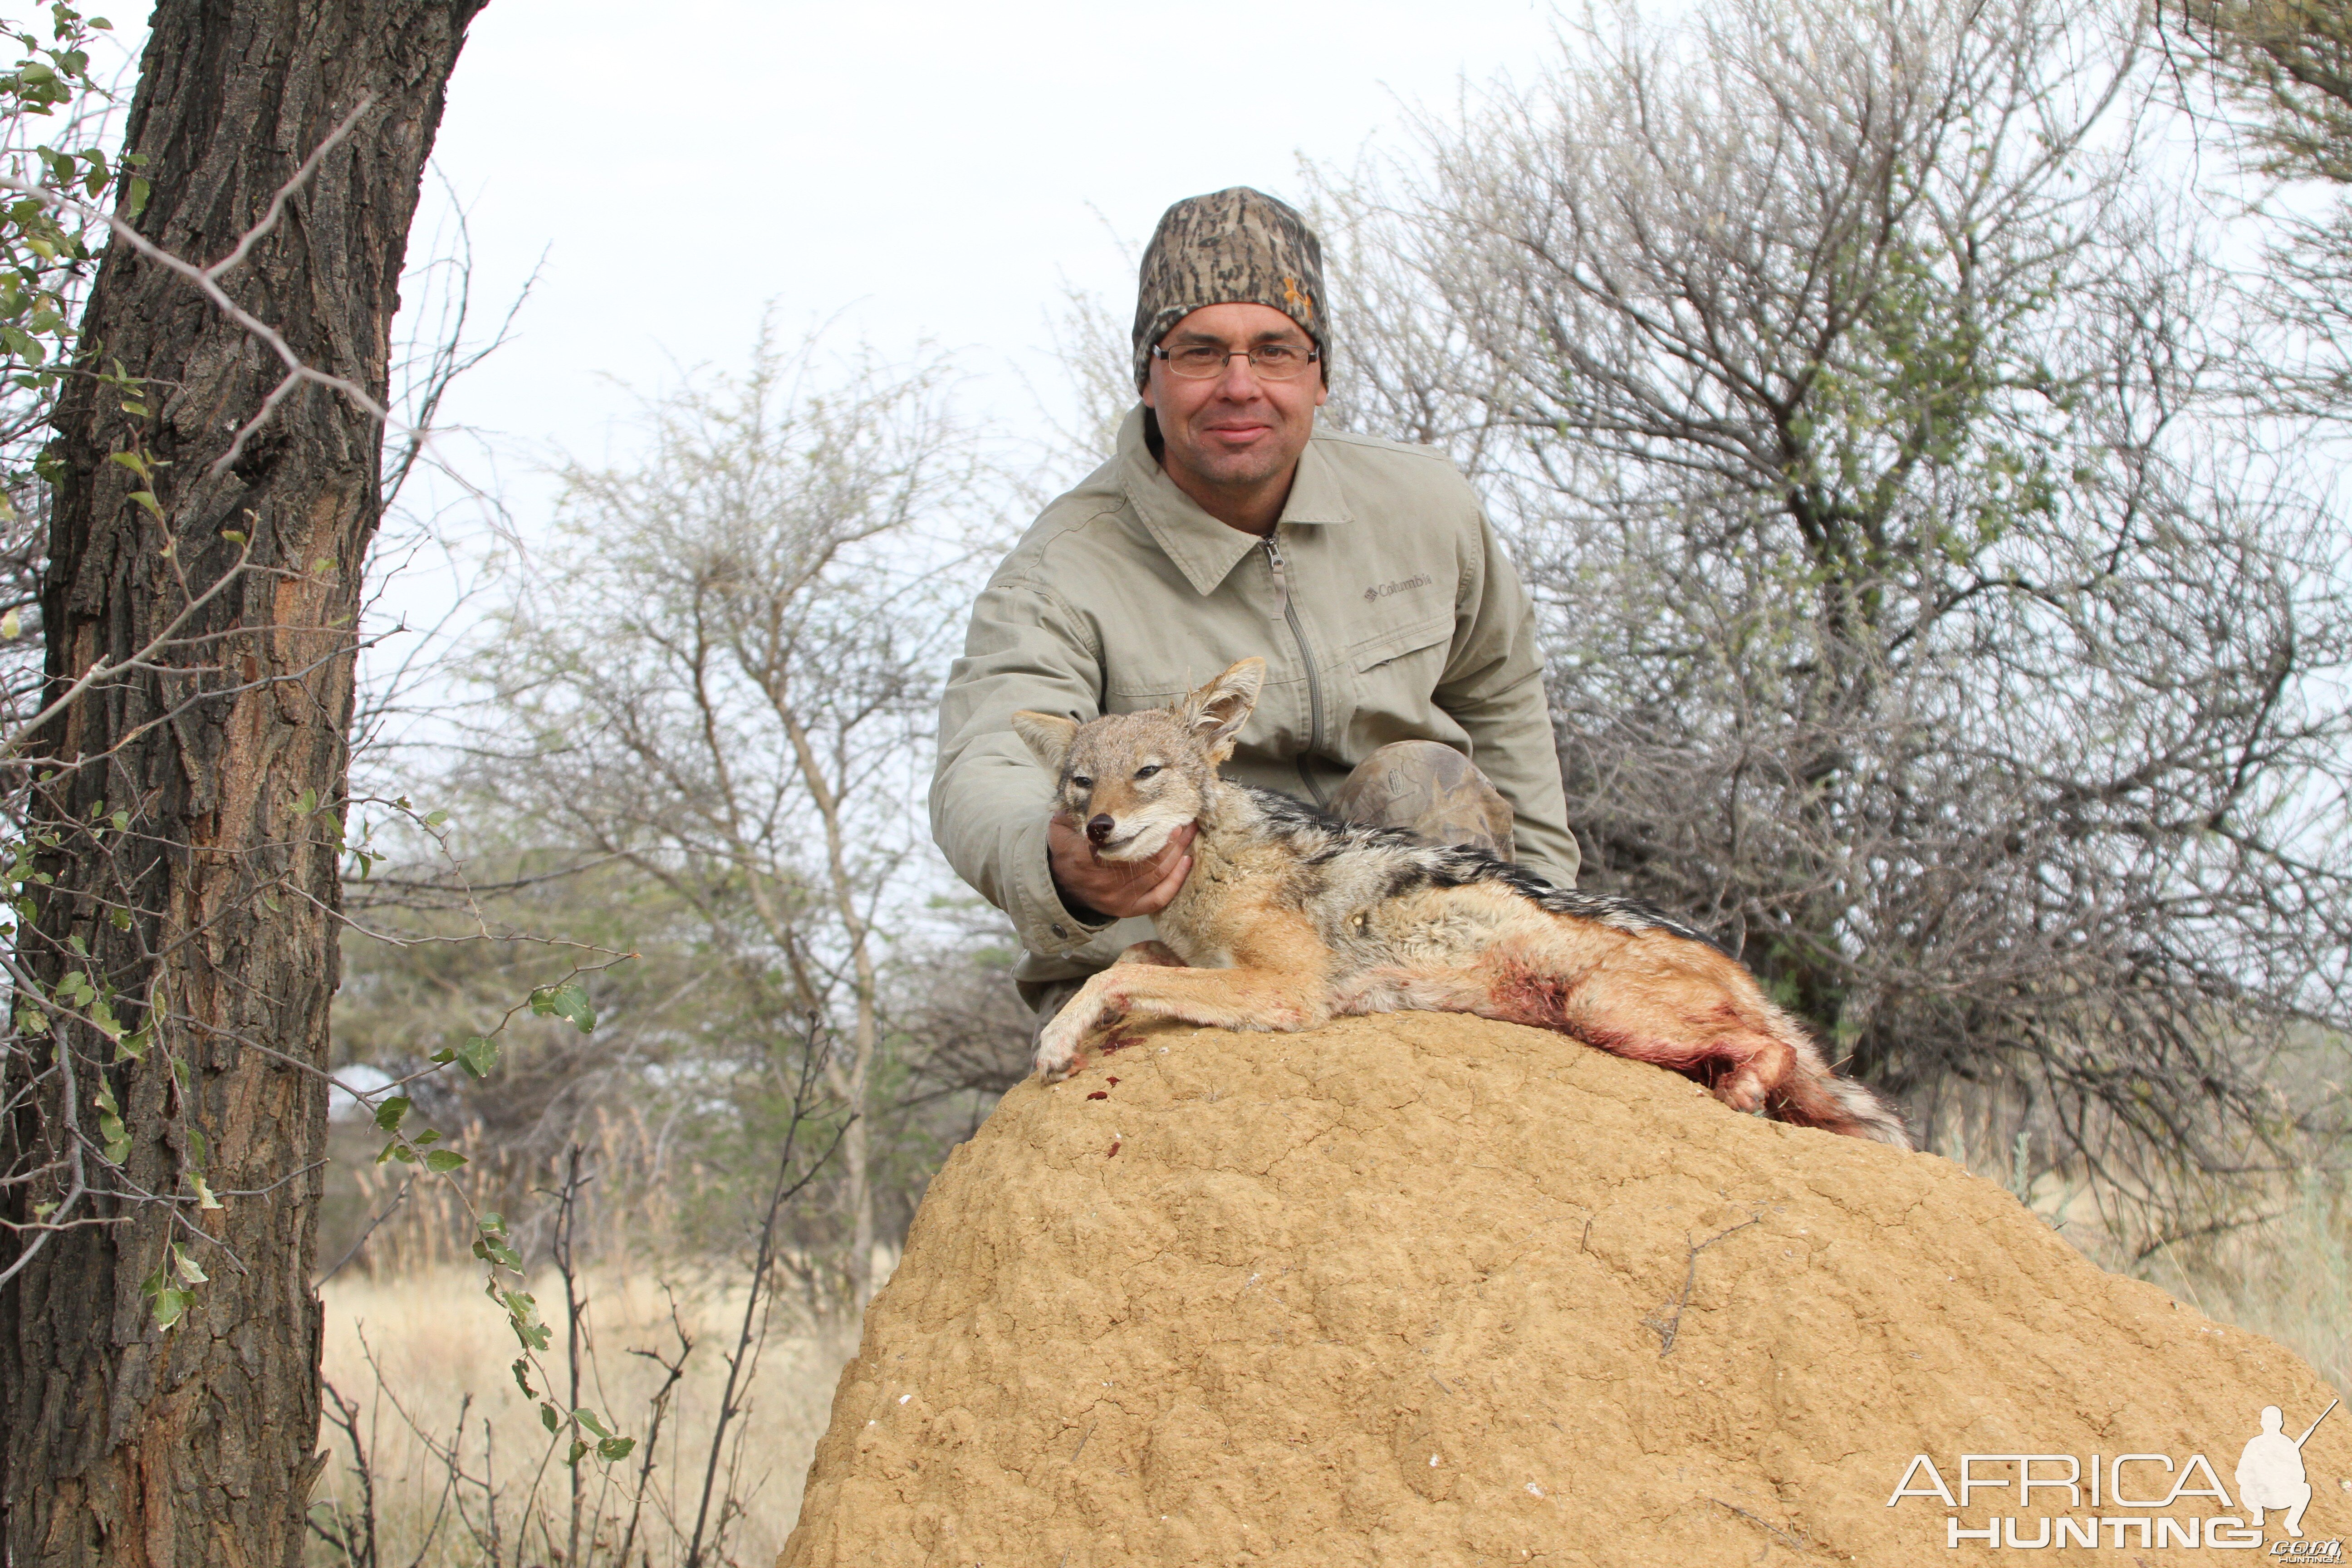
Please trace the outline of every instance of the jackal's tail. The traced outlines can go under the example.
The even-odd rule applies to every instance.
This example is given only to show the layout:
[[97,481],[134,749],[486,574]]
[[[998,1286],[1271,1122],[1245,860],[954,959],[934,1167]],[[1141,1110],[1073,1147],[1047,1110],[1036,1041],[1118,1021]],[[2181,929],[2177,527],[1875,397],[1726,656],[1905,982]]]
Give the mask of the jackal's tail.
[[1797,1036],[1794,1067],[1769,1098],[1769,1110],[1777,1120],[1875,1141],[1906,1150],[1916,1148],[1903,1115],[1892,1100],[1868,1086],[1835,1072],[1792,1019],[1785,1021],[1785,1033]]

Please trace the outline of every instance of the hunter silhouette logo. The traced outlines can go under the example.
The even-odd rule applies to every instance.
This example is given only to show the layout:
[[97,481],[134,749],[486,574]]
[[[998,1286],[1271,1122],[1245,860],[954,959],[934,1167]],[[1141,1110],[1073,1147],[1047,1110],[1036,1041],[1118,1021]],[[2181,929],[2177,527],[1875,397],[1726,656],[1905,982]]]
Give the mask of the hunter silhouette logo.
[[[2345,1557],[2341,1540],[2305,1540],[2300,1524],[2315,1492],[2304,1465],[2303,1447],[2336,1405],[2335,1400],[2297,1436],[2288,1435],[2282,1408],[2265,1405],[2259,1415],[2260,1431],[2245,1443],[2234,1473],[2235,1500],[2203,1453],[2179,1459],[2162,1453],[2090,1454],[2036,1453],[1963,1454],[1941,1470],[1928,1454],[1915,1455],[1885,1505],[1892,1509],[1910,1498],[1937,1500],[1947,1509],[1943,1545],[2023,1549],[2077,1546],[2122,1552],[2134,1549],[2245,1550],[2263,1547],[2264,1514],[2276,1512],[2286,1538],[2270,1542],[2267,1557],[2293,1563],[2343,1563]],[[1986,1506],[1986,1490],[2010,1510],[1972,1521],[1969,1510]]]
[[2264,1510],[2284,1510],[2284,1529],[2291,1538],[2302,1539],[2301,1519],[2312,1498],[2312,1489],[2305,1473],[2301,1449],[2339,1401],[2333,1401],[2298,1438],[2289,1439],[2284,1432],[2284,1412],[2276,1405],[2264,1406],[2260,1415],[2262,1431],[2246,1443],[2235,1472],[2242,1505],[2249,1511],[2251,1526],[2260,1528]]

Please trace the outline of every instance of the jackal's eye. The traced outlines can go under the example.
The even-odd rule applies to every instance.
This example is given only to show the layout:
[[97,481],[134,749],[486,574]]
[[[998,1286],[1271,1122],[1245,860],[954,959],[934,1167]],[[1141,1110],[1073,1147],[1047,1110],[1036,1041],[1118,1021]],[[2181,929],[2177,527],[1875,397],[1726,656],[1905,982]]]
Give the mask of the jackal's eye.
[[1069,781],[1072,786],[1083,790],[1089,790],[1093,787],[1094,782],[1091,778],[1074,774]]
[[1137,780],[1148,779],[1162,770],[1162,766],[1159,764],[1151,764],[1139,769],[1134,775]]

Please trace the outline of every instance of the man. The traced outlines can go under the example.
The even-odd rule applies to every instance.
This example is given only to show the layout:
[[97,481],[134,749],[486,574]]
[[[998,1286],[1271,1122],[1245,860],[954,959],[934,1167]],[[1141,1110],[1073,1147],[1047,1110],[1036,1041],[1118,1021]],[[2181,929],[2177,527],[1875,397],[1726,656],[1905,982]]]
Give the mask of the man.
[[1156,860],[1131,867],[1097,861],[1077,825],[1047,817],[1052,785],[1009,726],[1023,708],[1087,718],[1164,705],[1199,680],[1251,654],[1268,659],[1268,679],[1225,774],[1286,792],[1356,819],[1408,827],[1440,841],[1476,843],[1569,887],[1578,867],[1543,692],[1533,610],[1465,479],[1436,451],[1316,429],[1330,363],[1318,241],[1293,208],[1239,186],[1174,204],[1162,217],[1141,266],[1133,362],[1141,404],[1121,427],[1116,457],[1047,509],[989,582],[946,689],[930,806],[935,837],[961,877],[1012,918],[1027,952],[1015,973],[1024,997],[1047,1017],[1086,978],[1152,933],[1148,917],[1170,902],[1191,868],[1188,828]]

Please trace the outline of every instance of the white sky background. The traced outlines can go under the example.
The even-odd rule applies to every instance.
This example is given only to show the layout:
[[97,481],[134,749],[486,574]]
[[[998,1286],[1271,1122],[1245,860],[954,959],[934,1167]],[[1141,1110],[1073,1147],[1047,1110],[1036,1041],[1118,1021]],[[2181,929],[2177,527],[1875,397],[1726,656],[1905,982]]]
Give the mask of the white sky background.
[[[1549,1],[1276,0],[1213,13],[1044,0],[995,8],[941,3],[790,7],[742,0],[675,0],[658,7],[596,0],[489,0],[460,55],[409,250],[412,267],[446,246],[456,203],[468,214],[478,326],[486,326],[540,268],[510,342],[459,381],[440,413],[444,451],[468,480],[496,491],[525,546],[544,539],[557,489],[546,469],[566,453],[593,463],[626,462],[636,401],[701,368],[739,369],[768,306],[787,335],[828,320],[838,348],[866,342],[894,359],[935,343],[963,372],[962,407],[1034,454],[1052,444],[1046,418],[1069,414],[1069,376],[1048,352],[1070,287],[1100,295],[1122,326],[1133,301],[1132,255],[1169,201],[1239,183],[1299,197],[1301,161],[1337,165],[1412,146],[1404,121],[1416,107],[1452,120],[1463,90],[1535,75],[1562,51]],[[380,607],[418,627],[440,619],[457,580],[426,552],[390,583]],[[408,499],[470,556],[488,542],[481,513],[446,482],[431,480]],[[2227,158],[2174,148],[2191,185],[2227,175]],[[371,654],[379,669],[417,647],[413,633]],[[453,630],[493,606],[496,591],[458,608]],[[1674,0],[1642,7],[1655,21],[1684,9]],[[562,564],[538,552],[532,566],[560,578]]]
[[[769,304],[786,342],[828,321],[827,342],[904,360],[929,343],[962,373],[958,405],[992,426],[1014,460],[1034,461],[1053,442],[1039,400],[1074,426],[1072,379],[1049,353],[1070,287],[1097,292],[1123,325],[1135,296],[1132,253],[1171,200],[1242,183],[1296,199],[1300,161],[1350,163],[1369,147],[1403,149],[1407,105],[1450,112],[1464,86],[1529,76],[1559,49],[1549,0],[1463,0],[1443,8],[1401,0],[1282,0],[1205,12],[1041,0],[1004,8],[940,3],[790,7],[745,0],[675,0],[658,7],[596,0],[490,0],[461,51],[407,256],[412,268],[446,251],[458,206],[470,231],[476,330],[487,329],[540,268],[509,343],[458,381],[438,414],[436,451],[469,483],[498,495],[534,576],[562,572],[543,542],[558,489],[548,469],[566,453],[597,466],[628,460],[639,400],[702,368],[740,370]],[[396,563],[369,626],[463,629],[499,601],[499,586],[449,610],[491,540],[486,510],[457,485],[420,470],[402,510],[436,519],[440,538],[378,558]],[[408,658],[451,645],[408,632],[369,650],[375,680]],[[430,751],[441,723],[389,725]],[[433,303],[412,285],[404,304]],[[404,315],[394,343],[419,326]]]
[[[598,0],[493,0],[475,24],[456,71],[435,160],[470,216],[477,300],[507,302],[545,252],[545,268],[509,345],[459,383],[442,417],[498,437],[504,489],[526,534],[552,491],[527,471],[559,445],[591,461],[626,454],[631,395],[610,377],[649,392],[693,365],[740,366],[769,300],[789,334],[839,313],[838,343],[866,340],[896,358],[928,339],[969,374],[968,401],[1019,435],[1036,419],[1030,388],[1060,398],[1063,377],[1043,353],[1066,281],[1131,310],[1134,273],[1119,244],[1139,245],[1171,200],[1240,183],[1295,196],[1299,158],[1349,162],[1370,139],[1396,143],[1400,101],[1450,108],[1461,80],[1525,74],[1554,48],[1549,7],[1522,0],[1312,4],[1289,0],[1203,12],[1036,0],[1011,8],[924,3],[821,7],[698,0],[652,7]],[[449,198],[430,180],[410,247],[412,263],[428,255]]]
[[[703,368],[739,371],[769,305],[786,339],[829,320],[828,342],[904,359],[930,343],[963,374],[956,399],[1020,462],[1054,445],[1039,400],[1073,426],[1073,379],[1050,353],[1070,287],[1098,293],[1123,326],[1135,295],[1132,255],[1171,200],[1242,183],[1297,199],[1301,162],[1351,163],[1369,145],[1403,148],[1407,105],[1451,111],[1465,84],[1528,77],[1558,50],[1550,5],[1534,0],[1462,0],[1444,9],[1405,0],[1281,1],[1206,12],[1039,0],[1009,8],[937,3],[789,7],[741,0],[677,0],[657,7],[601,0],[490,0],[461,51],[408,252],[412,268],[446,250],[457,206],[467,215],[477,328],[488,328],[539,268],[509,344],[459,379],[438,414],[436,448],[467,482],[496,493],[534,580],[560,591],[564,564],[547,531],[559,489],[548,470],[565,453],[596,465],[628,461],[638,401]],[[494,540],[485,510],[449,480],[420,471],[401,510],[436,519],[440,537],[410,552],[393,549],[371,630],[407,625],[365,656],[378,687],[404,659],[453,650],[513,586],[513,574],[457,603]],[[384,726],[381,781],[429,792],[455,690],[427,673],[418,711]],[[422,323],[403,319],[394,345]],[[413,286],[404,303],[433,307]]]

